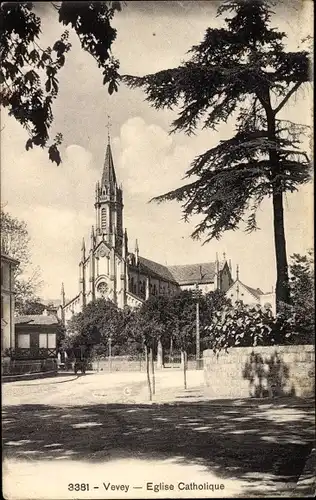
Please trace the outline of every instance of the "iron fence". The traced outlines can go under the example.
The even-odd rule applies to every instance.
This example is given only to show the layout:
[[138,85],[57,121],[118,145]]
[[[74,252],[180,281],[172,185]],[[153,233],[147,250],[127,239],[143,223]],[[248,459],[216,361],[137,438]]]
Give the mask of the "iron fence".
[[18,360],[2,361],[2,375],[22,375],[40,373],[53,371],[57,371],[57,360],[50,359],[48,360],[34,360],[20,361]]

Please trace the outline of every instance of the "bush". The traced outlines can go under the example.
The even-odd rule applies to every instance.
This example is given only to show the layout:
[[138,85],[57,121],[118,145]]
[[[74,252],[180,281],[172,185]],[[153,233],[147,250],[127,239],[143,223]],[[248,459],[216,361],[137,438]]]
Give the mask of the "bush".
[[296,318],[291,308],[284,308],[281,312],[274,317],[271,310],[268,306],[263,307],[259,305],[251,306],[239,302],[230,307],[225,307],[223,311],[215,313],[211,323],[208,329],[209,333],[206,339],[209,348],[213,349],[214,352],[233,347],[246,347],[262,345],[282,345],[291,344],[310,343],[310,336],[303,335],[299,328]]

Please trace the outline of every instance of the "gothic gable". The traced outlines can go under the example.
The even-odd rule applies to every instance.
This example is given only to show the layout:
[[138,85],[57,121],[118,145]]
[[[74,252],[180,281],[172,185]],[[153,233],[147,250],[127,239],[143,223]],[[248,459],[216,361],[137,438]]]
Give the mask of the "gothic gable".
[[110,248],[108,244],[107,246],[107,243],[103,241],[102,240],[96,248],[95,247],[94,253],[95,257],[99,258],[103,258],[106,257],[110,258],[111,249]]

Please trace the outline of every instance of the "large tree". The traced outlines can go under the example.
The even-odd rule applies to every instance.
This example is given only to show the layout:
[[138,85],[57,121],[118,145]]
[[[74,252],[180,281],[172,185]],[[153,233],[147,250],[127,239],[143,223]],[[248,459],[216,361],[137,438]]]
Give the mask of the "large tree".
[[157,197],[154,201],[176,200],[182,202],[185,220],[198,213],[202,218],[192,235],[195,239],[204,236],[206,241],[221,237],[226,230],[236,230],[244,221],[247,232],[257,229],[256,212],[265,196],[272,198],[277,277],[276,288],[277,304],[290,302],[289,284],[284,223],[283,193],[296,191],[298,186],[309,181],[310,164],[306,152],[301,150],[301,135],[307,131],[304,126],[279,119],[280,114],[289,101],[310,78],[309,55],[304,49],[294,52],[286,50],[284,42],[286,34],[271,27],[271,11],[267,0],[236,0],[222,3],[218,11],[219,15],[229,13],[222,28],[208,28],[201,43],[192,47],[189,53],[191,58],[176,68],[161,71],[141,77],[126,75],[121,77],[131,88],[140,87],[144,89],[149,103],[157,109],[165,108],[172,109],[180,107],[179,115],[173,122],[172,132],[183,131],[192,135],[200,125],[214,132],[219,124],[235,118],[235,130],[232,136],[195,158],[186,174],[192,181],[182,187]]
[[31,260],[30,239],[26,223],[24,221],[12,216],[10,213],[2,209],[0,221],[1,233],[1,251],[11,257],[16,259],[19,263],[14,272],[15,282],[15,299],[16,311],[20,314],[28,314],[31,304],[39,304],[37,293],[42,284],[40,277],[40,270],[38,266],[33,266]]
[[[0,31],[1,63],[0,77],[1,89],[0,104],[27,130],[29,137],[26,144],[26,150],[36,146],[47,148],[51,160],[59,164],[61,159],[58,147],[63,139],[59,132],[54,139],[49,138],[53,119],[53,102],[59,93],[59,73],[66,61],[66,57],[71,48],[68,29],[51,47],[43,47],[40,40],[43,10],[43,3],[31,2],[2,2],[0,13],[1,33]],[[91,55],[102,70],[104,84],[109,84],[108,89],[110,94],[117,90],[116,72],[120,63],[111,55],[111,47],[116,37],[116,31],[111,25],[114,14],[121,9],[120,2],[116,1],[88,2],[76,2],[64,1],[51,4],[60,23],[75,32],[80,41],[81,47]]]
[[109,300],[102,299],[98,299],[85,305],[81,312],[75,315],[67,322],[66,335],[64,343],[64,347],[73,348],[83,346],[90,350],[97,345],[104,345],[104,352],[108,353],[109,338],[114,346],[120,334],[122,326],[122,311],[118,309],[114,303]]

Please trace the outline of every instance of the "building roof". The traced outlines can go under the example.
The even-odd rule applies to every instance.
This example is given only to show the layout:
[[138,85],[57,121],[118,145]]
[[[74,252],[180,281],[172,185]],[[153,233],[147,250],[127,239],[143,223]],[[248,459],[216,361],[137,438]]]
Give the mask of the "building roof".
[[58,324],[58,320],[56,316],[52,315],[24,315],[22,316],[17,316],[15,319],[15,325],[30,325],[47,326],[54,325]]
[[[187,285],[199,283],[201,284],[206,283],[213,283],[215,278],[216,262],[210,262],[206,263],[182,265],[166,266],[145,258],[143,257],[139,257],[140,271],[163,280],[182,285]],[[225,264],[225,261],[219,263],[219,269],[222,270]]]
[[102,185],[106,184],[107,185],[111,184],[112,185],[116,184],[116,176],[114,166],[113,158],[110,144],[107,145],[106,153],[103,170],[101,183]]
[[[215,278],[216,268],[216,262],[210,262],[206,263],[182,265],[168,266],[169,271],[170,271],[175,281],[176,281],[181,285],[187,285],[199,283],[201,284],[206,283],[213,283]],[[221,271],[223,267],[222,262],[219,267]]]
[[259,299],[261,297],[259,296],[263,294],[263,293],[259,288],[255,289],[246,285],[243,283],[241,283],[249,292],[257,298]]
[[8,255],[2,252],[1,253],[1,260],[3,260],[15,265],[18,265],[20,262],[18,260],[8,256]]
[[127,295],[128,295],[132,298],[136,300],[141,304],[144,303],[144,299],[141,298],[133,293],[129,291],[128,290]]
[[80,294],[81,293],[77,294],[74,298],[68,300],[68,298],[65,302],[64,308],[65,307],[69,306],[72,302],[73,302],[79,298]]
[[175,279],[170,271],[167,267],[163,265],[150,260],[143,257],[139,257],[140,271],[158,278],[175,283],[177,283]]
[[260,296],[265,294],[259,288],[255,289],[245,284],[238,279],[236,280],[235,280],[229,288],[226,293],[228,294],[229,290],[237,283],[242,286],[251,294],[257,299],[259,300]]

